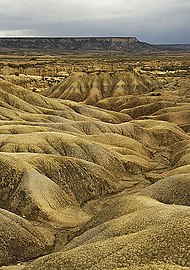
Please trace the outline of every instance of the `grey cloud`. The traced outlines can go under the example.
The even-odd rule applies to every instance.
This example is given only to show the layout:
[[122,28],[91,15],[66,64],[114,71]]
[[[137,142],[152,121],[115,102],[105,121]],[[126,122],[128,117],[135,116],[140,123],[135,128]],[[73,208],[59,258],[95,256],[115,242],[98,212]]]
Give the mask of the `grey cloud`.
[[74,0],[70,1],[60,0],[32,0],[1,0],[0,7],[0,35],[13,35],[64,36],[137,36],[139,39],[154,43],[190,43],[190,37],[188,27],[190,23],[190,1],[188,0],[107,0]]

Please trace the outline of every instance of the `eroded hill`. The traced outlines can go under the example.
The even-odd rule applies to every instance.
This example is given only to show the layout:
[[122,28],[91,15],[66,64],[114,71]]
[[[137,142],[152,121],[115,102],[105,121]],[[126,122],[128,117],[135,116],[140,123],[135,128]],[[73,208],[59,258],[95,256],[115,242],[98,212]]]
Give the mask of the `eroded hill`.
[[59,84],[39,94],[0,79],[0,187],[1,227],[0,262],[1,266],[17,264],[16,269],[61,269],[65,270],[102,269],[190,269],[190,165],[189,161],[190,149],[189,127],[190,105],[189,91],[187,86],[188,78],[178,80],[178,85],[174,89],[168,88],[169,79],[164,81],[149,77],[128,72],[118,72],[113,74],[109,73],[92,74],[78,73],[70,76]]

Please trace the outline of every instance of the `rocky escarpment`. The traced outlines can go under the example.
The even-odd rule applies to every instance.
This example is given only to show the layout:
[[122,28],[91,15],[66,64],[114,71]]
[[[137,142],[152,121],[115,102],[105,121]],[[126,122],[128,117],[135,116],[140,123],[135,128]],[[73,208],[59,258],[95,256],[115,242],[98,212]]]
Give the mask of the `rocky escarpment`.
[[13,50],[18,50],[23,51],[29,50],[50,51],[55,52],[68,51],[72,52],[73,51],[82,51],[86,52],[95,51],[116,51],[129,52],[156,51],[157,47],[153,45],[143,42],[138,41],[135,37],[124,37],[120,38],[112,37],[92,37],[70,38],[65,38],[59,37],[61,38],[0,38],[0,48],[6,51]]

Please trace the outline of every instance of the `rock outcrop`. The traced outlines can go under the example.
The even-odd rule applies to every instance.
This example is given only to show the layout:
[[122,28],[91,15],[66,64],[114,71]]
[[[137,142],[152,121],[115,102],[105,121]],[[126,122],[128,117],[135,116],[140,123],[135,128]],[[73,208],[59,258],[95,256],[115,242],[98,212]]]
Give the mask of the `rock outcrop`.
[[141,42],[134,37],[123,37],[119,38],[113,37],[89,37],[69,38],[65,38],[59,37],[57,38],[0,38],[0,47],[5,50],[18,50],[22,51],[29,50],[34,50],[55,52],[70,51],[68,52],[77,51],[83,51],[87,52],[96,51],[118,51],[129,52],[156,51],[157,47],[153,45],[143,42]]

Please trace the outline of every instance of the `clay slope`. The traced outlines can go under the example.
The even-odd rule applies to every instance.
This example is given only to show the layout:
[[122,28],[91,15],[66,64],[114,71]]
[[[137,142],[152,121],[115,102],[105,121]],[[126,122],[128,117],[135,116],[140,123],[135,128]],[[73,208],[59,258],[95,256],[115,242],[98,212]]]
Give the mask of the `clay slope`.
[[22,261],[42,255],[46,254],[47,251],[51,251],[49,250],[50,245],[39,231],[31,224],[29,222],[18,216],[5,210],[1,209],[0,212],[1,220],[0,218],[1,228],[1,234],[0,255],[0,259],[1,257],[0,263],[4,265],[8,264],[12,261]]
[[147,197],[134,195],[132,196],[122,196],[114,200],[109,202],[109,206],[105,207],[100,214],[89,224],[85,232],[73,240],[60,252],[49,255],[37,260],[25,269],[45,269],[49,268],[56,269],[84,269],[84,265],[86,269],[99,269],[134,268],[140,265],[143,268],[152,269],[156,264],[159,270],[159,265],[164,263],[165,270],[172,264],[175,270],[181,266],[189,266],[189,220],[190,215],[189,208],[184,206],[169,206],[160,203]]
[[189,155],[190,151],[189,126],[189,98],[177,89],[171,92],[164,87],[157,92],[150,88],[154,83],[148,78],[139,77],[129,73],[119,73],[112,76],[108,74],[76,74],[68,78],[60,86],[49,89],[44,95],[34,93],[0,79],[0,178],[1,236],[3,240],[1,247],[0,266],[21,262],[23,269],[103,269],[190,269],[190,225],[189,194],[190,186],[190,170]]

